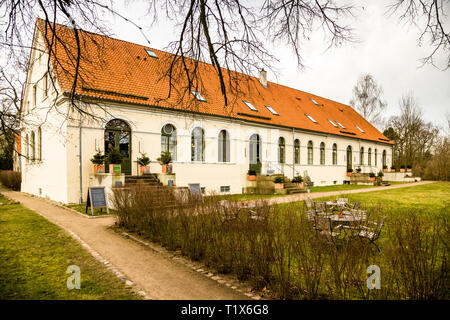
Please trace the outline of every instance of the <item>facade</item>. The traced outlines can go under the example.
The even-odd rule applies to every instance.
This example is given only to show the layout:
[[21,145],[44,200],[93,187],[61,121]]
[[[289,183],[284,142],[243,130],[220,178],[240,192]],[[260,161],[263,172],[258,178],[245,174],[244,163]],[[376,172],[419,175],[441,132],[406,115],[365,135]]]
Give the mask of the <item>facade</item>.
[[[95,117],[87,117],[72,108],[67,92],[71,82],[54,67],[54,74],[48,76],[47,67],[48,54],[32,49],[26,89],[23,100],[25,112],[21,138],[22,147],[22,191],[66,203],[85,201],[90,175],[94,171],[90,160],[97,151],[107,152],[112,146],[119,146],[124,158],[122,165],[125,174],[137,175],[139,171],[136,160],[143,152],[152,159],[151,172],[161,173],[161,167],[156,160],[163,151],[170,151],[174,159],[173,166],[177,186],[185,186],[189,183],[198,183],[208,191],[218,193],[241,193],[247,182],[246,176],[250,164],[261,163],[261,174],[283,173],[288,177],[307,174],[316,185],[342,184],[347,176],[347,168],[361,168],[363,172],[377,172],[391,163],[392,143],[350,107],[327,99],[265,81],[265,71],[259,79],[247,76],[259,89],[254,92],[250,89],[234,101],[233,111],[224,113],[213,90],[205,87],[203,92],[194,92],[190,98],[201,102],[199,107],[194,110],[156,103],[154,99],[160,91],[154,88],[147,92],[134,83],[133,68],[138,68],[139,74],[144,72],[141,66],[136,67],[126,61],[123,65],[105,55],[103,61],[115,61],[108,65],[109,72],[117,76],[124,68],[129,80],[113,81],[99,77],[79,89],[78,105]],[[120,54],[119,46],[129,51],[137,50],[140,64],[148,48],[97,35],[106,39],[105,49]],[[43,52],[50,52],[44,43],[38,20],[34,40],[34,47],[41,47]],[[145,62],[162,64],[164,52],[151,49],[159,58],[159,62],[148,55]],[[90,69],[90,74],[101,71]],[[70,29],[59,25],[62,31]]]

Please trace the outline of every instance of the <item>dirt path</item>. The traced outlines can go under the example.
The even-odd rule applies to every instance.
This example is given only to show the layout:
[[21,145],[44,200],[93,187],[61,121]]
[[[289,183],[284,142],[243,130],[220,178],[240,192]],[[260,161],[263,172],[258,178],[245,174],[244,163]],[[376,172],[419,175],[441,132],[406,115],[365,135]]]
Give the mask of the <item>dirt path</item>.
[[377,191],[382,191],[400,188],[404,188],[433,183],[433,181],[423,181],[419,182],[409,183],[389,186],[384,187],[384,186],[369,188],[357,189],[336,191],[326,192],[320,192],[306,193],[294,194],[286,196],[266,199],[270,205],[280,203],[294,202],[304,200],[307,198],[318,198],[332,196],[339,196],[347,194],[361,193]]
[[[110,225],[114,224],[114,217],[95,219],[90,219],[66,210],[40,198],[31,197],[22,193],[2,190],[2,193],[8,197],[20,202],[30,209],[37,212],[49,220],[74,233],[93,249],[109,261],[116,268],[143,290],[153,299],[200,299],[219,300],[249,299],[245,295],[202,275],[183,264],[175,262],[159,253],[144,247],[107,229]],[[322,192],[294,195],[270,199],[271,204],[277,203],[299,201],[309,197],[314,198],[355,193],[387,190],[414,186],[431,183],[432,182],[419,182],[403,185],[396,185],[392,186],[331,192]]]
[[249,299],[250,298],[197,272],[180,263],[170,260],[159,253],[146,248],[107,229],[107,227],[114,223],[114,217],[95,219],[88,219],[52,204],[42,199],[31,197],[22,193],[2,190],[4,195],[17,201],[30,209],[39,213],[50,221],[55,223],[76,234],[93,249],[106,259],[129,279],[142,289],[153,299],[185,300],[189,299],[196,300],[200,299],[221,300]]

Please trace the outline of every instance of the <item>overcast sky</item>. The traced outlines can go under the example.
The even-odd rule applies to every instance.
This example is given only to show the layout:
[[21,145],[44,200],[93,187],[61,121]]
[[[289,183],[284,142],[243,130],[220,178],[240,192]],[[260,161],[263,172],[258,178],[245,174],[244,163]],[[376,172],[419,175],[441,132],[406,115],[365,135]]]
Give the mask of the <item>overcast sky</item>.
[[[326,50],[327,46],[320,32],[312,34],[311,40],[302,49],[302,55],[306,68],[298,70],[295,58],[288,47],[278,43],[274,52],[280,60],[275,66],[279,71],[277,76],[268,72],[268,80],[347,104],[351,98],[354,86],[360,74],[371,73],[384,90],[383,98],[388,102],[387,117],[398,113],[398,102],[402,94],[411,90],[423,111],[425,120],[444,126],[446,112],[450,112],[450,70],[441,71],[430,65],[421,67],[420,59],[426,56],[432,49],[425,43],[419,48],[417,40],[421,32],[418,28],[398,21],[397,16],[388,17],[385,13],[387,4],[392,3],[392,0],[366,0],[364,4],[364,10],[358,11],[357,21],[353,25],[359,42],[348,44],[341,47]],[[170,41],[176,40],[178,35],[174,31],[171,23],[160,18],[157,25],[148,26],[148,18],[145,14],[145,5],[133,2],[124,10],[121,6],[116,6],[119,12],[145,28],[145,33],[153,48],[164,49]],[[110,27],[115,37],[132,42],[148,45],[136,28],[118,18],[113,18]],[[445,55],[440,55],[441,61],[445,61]],[[448,31],[448,18],[446,22]]]

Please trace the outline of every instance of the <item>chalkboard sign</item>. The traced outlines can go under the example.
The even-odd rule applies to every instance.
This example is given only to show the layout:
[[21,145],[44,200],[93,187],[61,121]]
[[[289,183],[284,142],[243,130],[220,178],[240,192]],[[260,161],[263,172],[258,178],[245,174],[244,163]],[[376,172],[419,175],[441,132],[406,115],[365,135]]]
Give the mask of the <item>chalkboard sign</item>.
[[88,187],[88,192],[86,206],[86,214],[89,206],[90,208],[91,206],[91,214],[94,215],[94,208],[106,208],[108,213],[109,213],[109,209],[107,205],[106,197],[105,192],[105,187]]
[[200,186],[201,185],[197,183],[195,184],[188,184],[188,186],[192,196],[196,198],[202,199],[202,192]]

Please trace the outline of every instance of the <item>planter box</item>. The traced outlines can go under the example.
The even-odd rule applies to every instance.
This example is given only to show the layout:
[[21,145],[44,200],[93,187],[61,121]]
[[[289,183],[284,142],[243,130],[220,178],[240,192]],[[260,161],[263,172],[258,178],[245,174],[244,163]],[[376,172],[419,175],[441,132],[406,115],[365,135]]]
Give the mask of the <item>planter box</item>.
[[143,174],[149,174],[150,172],[150,166],[148,165],[146,166],[140,166],[140,173]]
[[94,173],[105,173],[105,165],[94,165]]
[[275,183],[274,185],[275,189],[283,189],[284,187],[284,183]]
[[304,182],[297,182],[295,183],[298,188],[303,188],[304,186]]
[[247,177],[248,181],[255,181],[256,179],[256,175],[248,175]]
[[405,172],[405,169],[400,169],[400,172]]
[[109,164],[109,173],[121,173],[121,164]]
[[168,164],[164,164],[163,166],[162,164],[162,173],[172,173],[172,165]]

